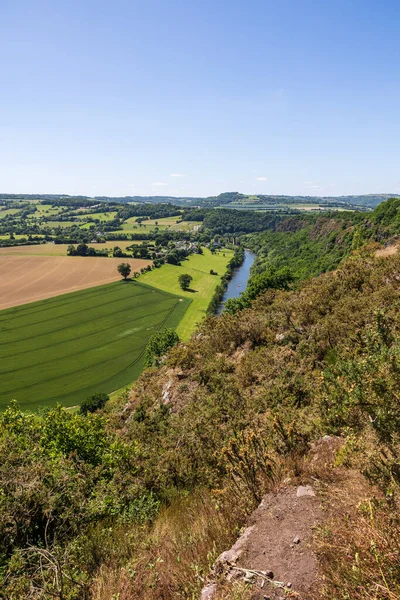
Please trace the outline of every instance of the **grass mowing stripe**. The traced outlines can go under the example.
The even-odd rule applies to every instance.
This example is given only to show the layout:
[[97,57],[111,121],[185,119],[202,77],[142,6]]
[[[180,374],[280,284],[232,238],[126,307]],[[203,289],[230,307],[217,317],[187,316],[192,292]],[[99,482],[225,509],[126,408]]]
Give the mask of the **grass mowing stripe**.
[[[61,306],[71,305],[71,303],[69,302],[58,306],[54,308],[57,312],[56,316],[36,321],[33,321],[30,317],[30,315],[22,315],[22,319],[28,316],[27,322],[20,325],[15,325],[16,319],[15,317],[6,321],[7,325],[12,323],[13,330],[24,327],[28,324],[31,325],[38,325],[59,317],[58,311]],[[87,304],[87,303],[90,298],[82,298],[74,305],[72,306],[72,310],[68,313],[63,312],[63,316],[76,313],[78,307],[75,305],[81,303]],[[102,306],[104,305],[105,301],[109,300],[107,297],[107,292],[102,294],[97,294],[96,297],[101,295],[101,301],[97,304],[90,304],[91,307]],[[127,291],[132,291],[126,287]],[[137,295],[145,295],[145,291],[144,293]],[[48,313],[49,309],[44,312]],[[50,310],[54,310],[52,306]],[[0,332],[2,329],[0,325]]]
[[[109,284],[101,285],[86,289],[68,293],[38,301],[33,302],[20,306],[8,308],[0,311],[0,326],[3,319],[8,323],[11,317],[13,322],[19,318],[23,318],[25,313],[28,313],[30,321],[33,314],[44,312],[48,312],[50,304],[50,310],[70,305],[72,296],[76,302],[85,301],[99,296],[103,297],[109,294],[120,294],[122,289],[126,290],[129,294],[132,285],[142,288],[149,287],[137,282],[124,282],[120,281]],[[21,316],[17,313],[23,313]],[[92,290],[96,290],[94,293]]]
[[[97,322],[101,317],[110,315],[109,311],[104,314],[97,315],[90,319],[86,319],[72,324],[67,321],[67,325],[64,325],[61,327],[33,335],[31,333],[30,339],[36,339],[45,335],[57,333],[67,329],[69,330],[73,327],[77,327],[82,325],[86,325],[93,322]],[[138,306],[138,308],[142,308],[146,309],[150,305],[162,303],[166,300],[160,300],[155,297],[155,299]],[[7,340],[0,343],[0,347],[7,345],[11,342],[15,342],[24,341],[25,337],[20,337],[22,338]],[[117,311],[113,310],[112,316],[116,315],[125,311],[124,307]],[[102,309],[102,313],[107,310],[107,305],[102,305],[100,308]],[[55,321],[52,318],[51,321]],[[5,337],[3,334],[3,338]]]
[[[130,363],[122,369],[122,370],[115,374],[110,378],[108,378],[100,382],[100,385],[107,387],[107,382],[114,380],[118,376],[120,376],[131,369],[141,361],[143,358],[146,347],[146,345],[144,345],[141,350],[140,354]],[[166,318],[159,325],[158,329],[160,329],[168,324],[168,320],[171,316],[178,303],[169,311],[169,312]],[[62,394],[61,396],[57,396],[50,399],[53,403],[54,402],[63,398]],[[87,387],[84,391],[92,389],[93,388]],[[111,386],[110,391],[114,388]],[[117,389],[116,387],[113,389]]]
[[[137,296],[143,295],[150,290],[154,291],[154,287],[138,282],[120,282],[112,284],[108,284],[105,286],[99,286],[94,289],[102,289],[102,292],[91,295],[86,298],[84,293],[88,290],[84,290],[67,294],[53,298],[46,299],[38,303],[50,303],[53,299],[55,307],[51,306],[50,310],[56,309],[71,304],[71,298],[61,304],[55,302],[60,297],[64,298],[74,296],[75,303],[71,312],[72,313],[76,312],[78,302],[83,302],[85,303],[93,297],[102,296],[102,302],[98,305],[94,305],[90,303],[90,307],[103,305],[107,299],[107,294],[112,293],[119,293],[121,296],[121,289],[125,290],[128,298],[132,293],[132,284],[135,288],[134,292]],[[12,314],[8,314],[6,322],[7,326],[12,323],[14,329],[19,326],[15,325],[17,317],[13,316]],[[34,313],[44,311],[49,312],[49,308],[47,306],[39,311],[35,311],[35,306],[38,302],[34,302],[24,306],[32,307]],[[0,312],[0,316],[4,313],[11,313],[20,307],[15,307],[10,309],[5,309]],[[33,322],[28,314],[29,319],[27,324],[31,325],[46,322],[47,319],[40,321]],[[167,296],[170,294],[162,290],[158,291],[163,295]],[[0,318],[0,331],[2,331],[1,322]],[[111,288],[108,291],[107,288]],[[140,292],[136,288],[139,288]],[[12,318],[10,321],[10,315]]]
[[[5,309],[0,312],[0,324],[3,319],[7,319],[10,313],[26,313],[33,314],[36,312],[43,312],[48,310],[47,305],[50,304],[53,306],[62,306],[70,303],[70,299],[66,300],[66,298],[78,293],[81,297],[85,295],[94,297],[102,294],[98,289],[111,286],[113,284],[107,284],[105,285],[95,286],[95,287],[59,295],[59,296],[52,297],[37,301]],[[95,294],[92,290],[96,290]]]
[[[16,352],[13,354],[7,354],[3,357],[0,356],[3,359],[0,368],[0,375],[9,372],[2,370],[1,366],[9,359],[16,357],[20,357],[26,354],[30,355],[34,352],[36,354],[41,351],[47,351],[61,345],[65,348],[69,344],[76,344],[75,334],[71,339],[63,340],[43,346],[39,348],[31,348],[21,352]],[[102,327],[100,333],[97,328],[96,330],[79,336],[81,341],[94,336],[101,336],[106,332],[112,330],[117,330],[115,323],[114,323],[107,327]],[[145,312],[147,313],[134,320],[131,324],[135,324],[137,322],[159,314],[159,310],[152,313]],[[26,345],[25,339],[19,341]],[[125,329],[125,325],[122,323],[121,328]],[[39,362],[36,364],[43,364],[45,363]],[[38,338],[37,337],[32,339],[34,340]],[[114,314],[108,316],[114,316]],[[95,347],[94,343],[93,347]]]
[[[62,302],[57,298],[25,305],[23,312],[10,309],[0,313],[0,326],[8,326],[8,331],[2,333],[3,348],[9,354],[1,360],[0,387],[0,407],[4,407],[14,397],[23,408],[34,408],[59,401],[67,405],[78,405],[87,394],[102,391],[108,393],[132,382],[142,369],[146,344],[151,333],[166,325],[176,327],[191,302],[176,295],[137,282],[117,283],[96,287],[96,293],[85,291],[63,295]],[[53,319],[43,319],[44,311]],[[29,324],[31,310],[34,323]],[[101,295],[102,306],[98,306]]]
[[[19,364],[17,368],[14,368],[5,370],[1,367],[0,371],[0,375],[3,376],[20,372],[26,373],[29,369],[37,369],[45,365],[54,363],[54,359],[52,358],[46,360],[41,360],[30,363]],[[74,351],[73,356],[74,360],[81,355],[87,355],[92,351],[98,351],[100,345],[93,343],[89,346],[84,348],[79,351]],[[114,343],[119,343],[121,346],[121,336],[117,336],[117,338],[107,343],[109,348]],[[65,356],[60,356],[58,357],[68,359],[70,356],[70,349],[66,348]],[[161,316],[165,311],[153,313]],[[12,390],[7,390],[7,392],[15,391],[19,388],[15,388]],[[29,351],[28,354],[31,358],[33,352]],[[147,315],[141,318],[146,319],[151,315]],[[7,378],[3,378],[2,384],[3,385]],[[139,331],[143,329],[143,328],[134,328]],[[116,329],[113,325],[110,329]],[[55,348],[52,344],[51,348]],[[47,351],[48,347],[44,349]],[[132,347],[131,350],[136,349]],[[172,307],[175,308],[176,304]],[[102,333],[106,330],[102,330]],[[51,370],[47,372],[48,374]],[[64,361],[63,365],[65,365]]]
[[[129,292],[132,286],[149,290],[154,288],[144,283],[136,281],[119,281],[111,283],[104,284],[81,290],[67,293],[37,301],[32,302],[22,305],[8,308],[0,311],[0,325],[4,318],[8,322],[10,315],[14,320],[19,317],[14,314],[20,312],[24,313],[27,312],[30,316],[38,312],[48,311],[48,304],[53,308],[69,305],[73,296],[75,302],[81,299],[89,299],[93,297],[102,296],[109,293],[117,294],[121,294],[121,288]],[[169,293],[159,289],[162,294],[167,294]]]
[[[85,359],[90,359],[90,352],[96,356],[101,349],[104,356],[108,355],[114,344],[116,344],[121,348],[131,350],[134,343],[138,336],[136,335],[129,335],[123,336],[119,335],[118,337],[111,340],[103,340],[103,345],[95,344],[77,351],[72,343],[65,356],[56,355],[58,359],[63,359],[62,367],[64,371],[69,361],[76,363],[78,356],[83,354]],[[34,363],[26,363],[15,368],[1,371],[2,381],[2,389],[11,378],[5,376],[21,372],[22,374],[19,380],[27,378],[33,383],[40,383],[37,378],[44,375],[45,379],[50,380],[50,375],[53,369],[59,367],[54,365],[54,358]],[[170,313],[171,308],[167,307],[163,311],[159,311],[157,315],[161,321]],[[52,365],[44,374],[39,369],[45,365]],[[152,328],[147,327],[146,330],[153,329],[159,322],[159,320],[153,322]],[[19,387],[7,390],[7,393],[18,390]],[[141,327],[136,333],[141,334],[145,328]],[[85,364],[85,360],[81,360],[79,364]],[[173,311],[176,305],[172,306]],[[32,374],[29,373],[33,370]]]

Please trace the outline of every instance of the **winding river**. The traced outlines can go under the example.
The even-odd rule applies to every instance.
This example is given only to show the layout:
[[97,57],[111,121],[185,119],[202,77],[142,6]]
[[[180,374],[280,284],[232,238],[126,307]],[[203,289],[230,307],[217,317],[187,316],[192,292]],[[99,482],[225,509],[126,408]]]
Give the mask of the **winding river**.
[[256,255],[248,250],[245,250],[245,256],[242,265],[235,270],[233,274],[232,279],[228,282],[228,286],[225,292],[221,302],[215,314],[219,314],[223,311],[225,300],[232,298],[237,298],[246,288],[248,280],[250,276],[250,270],[255,260]]

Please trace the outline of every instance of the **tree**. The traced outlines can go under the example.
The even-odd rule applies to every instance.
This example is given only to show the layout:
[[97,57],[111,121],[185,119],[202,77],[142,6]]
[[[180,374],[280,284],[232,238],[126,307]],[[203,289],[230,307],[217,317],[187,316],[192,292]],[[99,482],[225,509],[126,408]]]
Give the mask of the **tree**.
[[178,277],[178,281],[180,286],[182,290],[188,290],[190,286],[190,284],[193,279],[191,275],[187,274],[182,274]]
[[180,265],[180,262],[179,257],[176,251],[170,251],[166,256],[166,261],[168,264],[179,265]]
[[173,329],[165,329],[155,333],[150,337],[146,347],[145,358],[145,366],[149,367],[152,366],[159,366],[161,358],[168,350],[170,348],[179,342],[179,337]]
[[82,243],[78,245],[76,249],[76,255],[79,256],[87,256],[89,248],[88,248],[87,244],[83,243]]
[[109,399],[108,395],[104,393],[97,393],[87,397],[82,403],[80,407],[80,413],[83,414],[92,413],[104,407],[104,406]]
[[131,266],[128,264],[130,263],[122,263],[118,265],[117,269],[120,274],[120,275],[124,277],[124,279],[125,281],[130,274],[131,272]]
[[124,255],[120,247],[116,246],[113,249],[113,257],[123,257]]

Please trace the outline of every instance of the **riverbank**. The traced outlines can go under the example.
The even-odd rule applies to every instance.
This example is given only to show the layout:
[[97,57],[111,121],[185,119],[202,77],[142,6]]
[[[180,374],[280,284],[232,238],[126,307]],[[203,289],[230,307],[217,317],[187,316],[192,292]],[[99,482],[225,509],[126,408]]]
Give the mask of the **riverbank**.
[[218,304],[215,308],[214,313],[218,315],[223,311],[225,302],[229,299],[239,297],[240,294],[245,291],[250,275],[251,268],[256,258],[255,254],[249,250],[244,250],[242,261],[232,270],[230,278],[226,280],[226,286],[218,301]]
[[[188,340],[199,324],[206,315],[210,304],[217,288],[220,284],[223,277],[234,254],[233,250],[224,248],[212,254],[208,248],[203,248],[203,254],[192,254],[178,266],[167,264],[158,269],[153,270],[140,276],[139,281],[190,300],[192,301],[182,318],[176,330],[181,340]],[[189,290],[183,291],[179,285],[178,278],[182,274],[190,274],[192,279]]]

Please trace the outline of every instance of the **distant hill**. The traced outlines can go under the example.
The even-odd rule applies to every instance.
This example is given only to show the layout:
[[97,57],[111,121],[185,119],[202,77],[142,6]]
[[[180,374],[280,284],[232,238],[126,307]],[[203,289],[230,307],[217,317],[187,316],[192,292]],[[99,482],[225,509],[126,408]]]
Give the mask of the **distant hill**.
[[87,200],[107,202],[130,203],[168,203],[183,206],[200,206],[211,207],[222,206],[236,208],[247,208],[272,209],[281,207],[305,204],[310,205],[332,207],[341,207],[350,209],[360,207],[367,209],[373,209],[385,200],[399,196],[395,194],[375,194],[340,196],[304,196],[272,195],[252,195],[235,192],[225,192],[215,196],[201,197],[147,196],[129,196],[121,197],[97,196],[93,198],[81,195],[75,196],[56,194],[0,194],[0,199],[22,200],[21,199],[31,200],[35,199],[44,200],[62,199],[69,200]]

